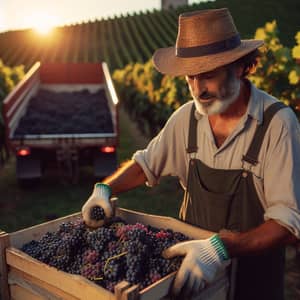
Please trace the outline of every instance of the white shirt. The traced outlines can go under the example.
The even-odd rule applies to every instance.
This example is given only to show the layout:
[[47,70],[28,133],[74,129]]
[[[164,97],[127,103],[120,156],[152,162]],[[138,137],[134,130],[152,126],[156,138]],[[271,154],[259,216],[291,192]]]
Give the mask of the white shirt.
[[[242,169],[242,156],[246,154],[252,140],[257,125],[263,121],[263,112],[271,104],[278,100],[264,92],[251,85],[251,92],[247,110],[235,129],[227,138],[221,147],[217,148],[207,116],[200,116],[196,110],[195,115],[198,120],[197,136],[198,150],[196,154],[188,154],[186,150],[188,143],[188,137],[190,114],[193,101],[189,101],[174,112],[158,135],[150,141],[146,149],[137,151],[133,156],[134,160],[141,166],[147,178],[147,185],[152,186],[159,182],[160,177],[169,175],[178,177],[183,188],[187,189],[188,165],[191,155],[200,160],[209,167],[219,169]],[[284,108],[275,114],[266,133],[258,158],[259,163],[255,166],[251,166],[256,190],[262,205],[265,211],[264,220],[273,219],[288,229],[300,239],[300,127],[296,116],[290,108]]]

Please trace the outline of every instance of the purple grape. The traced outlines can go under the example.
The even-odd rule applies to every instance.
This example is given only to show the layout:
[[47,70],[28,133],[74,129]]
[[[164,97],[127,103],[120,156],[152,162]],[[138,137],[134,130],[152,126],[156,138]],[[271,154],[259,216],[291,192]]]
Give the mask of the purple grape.
[[90,211],[90,218],[93,220],[99,221],[104,219],[105,218],[105,214],[104,209],[100,206],[93,206]]
[[32,241],[22,246],[22,250],[31,256],[53,267],[69,273],[81,275],[112,292],[114,291],[114,286],[122,280],[126,280],[132,284],[138,284],[140,290],[152,284],[170,273],[178,270],[182,261],[182,257],[176,257],[172,259],[164,259],[161,254],[163,250],[177,243],[189,239],[181,233],[143,225],[139,223],[133,224],[128,224],[120,218],[116,218],[98,229],[91,231],[80,218],[72,222],[62,223],[56,232],[48,232],[37,241]]

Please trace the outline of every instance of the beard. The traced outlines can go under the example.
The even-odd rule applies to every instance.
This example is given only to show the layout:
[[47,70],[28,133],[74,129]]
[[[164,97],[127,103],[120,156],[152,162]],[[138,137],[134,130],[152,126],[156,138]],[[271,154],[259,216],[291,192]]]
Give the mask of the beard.
[[[213,94],[206,92],[202,93],[198,98],[194,95],[192,90],[189,85],[190,92],[193,98],[197,112],[202,115],[210,115],[219,114],[225,112],[230,105],[236,101],[239,95],[241,86],[240,84],[240,80],[236,78],[230,70],[229,71],[223,87],[217,94]],[[199,101],[199,99],[205,99],[209,100],[211,98],[216,98],[213,101],[205,103]]]

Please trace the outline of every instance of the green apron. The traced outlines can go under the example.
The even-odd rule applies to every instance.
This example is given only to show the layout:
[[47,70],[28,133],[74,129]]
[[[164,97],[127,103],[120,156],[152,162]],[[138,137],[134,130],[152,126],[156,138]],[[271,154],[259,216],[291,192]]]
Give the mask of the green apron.
[[[180,218],[186,222],[214,232],[218,232],[222,229],[226,229],[236,231],[245,231],[255,227],[263,223],[264,210],[261,204],[253,182],[253,175],[250,168],[244,168],[245,165],[251,166],[257,164],[257,159],[265,133],[272,118],[277,111],[285,106],[280,102],[275,102],[264,112],[263,123],[257,127],[257,128],[250,146],[247,152],[243,157],[243,169],[230,169],[228,170],[211,168],[198,159],[191,158],[189,162],[189,168],[187,186],[180,212]],[[284,248],[279,248],[268,252],[263,255],[238,258],[234,289],[234,300],[284,300]],[[195,110],[194,104],[191,111],[188,146],[187,153],[194,153],[198,151],[197,140],[197,121],[194,114]]]

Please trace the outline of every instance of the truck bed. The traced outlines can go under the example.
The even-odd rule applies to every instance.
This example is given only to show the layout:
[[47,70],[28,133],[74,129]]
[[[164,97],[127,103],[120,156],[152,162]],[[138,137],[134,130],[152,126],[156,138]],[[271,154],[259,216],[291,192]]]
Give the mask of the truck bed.
[[54,135],[61,134],[65,135],[74,134],[86,134],[113,133],[113,126],[111,114],[107,102],[107,97],[104,89],[100,89],[95,92],[91,92],[87,89],[83,89],[79,91],[67,92],[69,91],[57,92],[45,89],[40,89],[35,96],[30,98],[26,111],[13,134],[13,138],[25,138],[29,135],[31,139],[35,135],[39,138],[46,135]]
[[118,98],[106,63],[57,63],[41,64],[37,62],[26,74],[22,80],[10,94],[5,99],[3,103],[3,114],[6,132],[6,139],[10,149],[16,154],[16,167],[17,179],[22,180],[40,178],[46,168],[56,166],[59,173],[75,182],[81,166],[93,166],[95,177],[102,178],[112,173],[117,167],[116,148],[118,144]]

